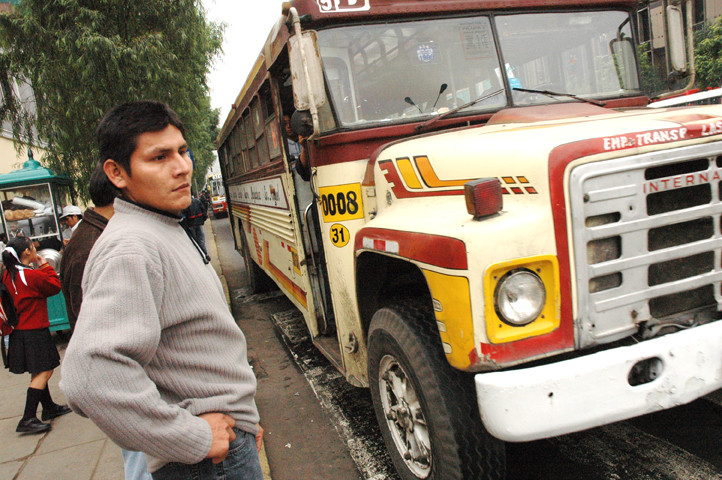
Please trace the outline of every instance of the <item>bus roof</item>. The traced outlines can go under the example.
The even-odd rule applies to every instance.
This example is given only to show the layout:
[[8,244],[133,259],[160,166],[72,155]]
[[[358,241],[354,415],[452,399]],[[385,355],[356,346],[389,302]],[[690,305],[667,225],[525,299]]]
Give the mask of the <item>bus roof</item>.
[[[421,13],[447,13],[534,9],[535,8],[557,8],[568,9],[574,7],[581,7],[585,9],[606,8],[615,8],[630,9],[638,5],[638,0],[293,0],[290,6],[296,8],[300,17],[306,16],[303,20],[304,29],[313,29],[326,26],[377,20],[388,17],[400,18],[417,15]],[[259,88],[269,69],[283,49],[290,34],[285,25],[287,12],[281,11],[281,15],[269,33],[265,44],[233,104],[216,140],[216,144],[219,148],[230,133],[235,123],[250,102],[247,94]]]

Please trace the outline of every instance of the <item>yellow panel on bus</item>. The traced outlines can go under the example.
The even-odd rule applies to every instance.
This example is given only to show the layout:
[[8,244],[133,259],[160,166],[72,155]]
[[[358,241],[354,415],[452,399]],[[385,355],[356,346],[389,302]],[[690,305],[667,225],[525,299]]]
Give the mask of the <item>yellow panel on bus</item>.
[[324,187],[319,188],[324,223],[360,219],[364,218],[362,204],[361,187],[360,183],[348,184]]

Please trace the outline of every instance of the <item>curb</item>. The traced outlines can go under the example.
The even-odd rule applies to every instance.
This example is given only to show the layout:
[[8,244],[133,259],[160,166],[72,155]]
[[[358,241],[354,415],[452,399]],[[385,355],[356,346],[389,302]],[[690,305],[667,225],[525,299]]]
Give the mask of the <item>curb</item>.
[[[206,247],[211,258],[211,263],[216,271],[224,291],[224,292],[229,309],[231,308],[231,301],[229,289],[219,261],[217,247],[215,239],[215,231],[213,230],[211,221],[206,221],[203,226],[206,242]],[[270,469],[265,449],[265,444],[263,444],[259,453],[259,458],[263,474],[264,480],[272,480]]]

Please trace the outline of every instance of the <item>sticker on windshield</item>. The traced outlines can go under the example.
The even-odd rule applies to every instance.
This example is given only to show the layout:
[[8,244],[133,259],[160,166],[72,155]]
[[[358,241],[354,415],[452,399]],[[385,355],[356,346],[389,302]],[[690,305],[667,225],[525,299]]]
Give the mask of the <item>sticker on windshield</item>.
[[493,45],[488,27],[488,24],[476,23],[459,24],[459,29],[462,41],[464,56],[466,60],[473,59],[490,58],[492,55],[492,47]]
[[416,51],[417,57],[420,62],[426,64],[433,63],[435,59],[435,53],[436,47],[433,42],[426,42],[428,43],[418,44]]

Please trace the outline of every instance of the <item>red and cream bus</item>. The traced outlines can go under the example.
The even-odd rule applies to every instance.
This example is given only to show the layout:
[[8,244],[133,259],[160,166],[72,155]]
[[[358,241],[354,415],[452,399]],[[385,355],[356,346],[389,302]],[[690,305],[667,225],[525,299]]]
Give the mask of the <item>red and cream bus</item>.
[[228,214],[227,204],[224,186],[222,176],[220,173],[214,173],[207,176],[206,190],[208,190],[211,202],[211,206],[214,218],[219,218]]
[[[722,191],[722,106],[716,105],[683,109],[648,109],[649,98],[641,91],[635,40],[636,0],[296,0],[285,6],[221,130],[218,147],[236,245],[246,260],[249,280],[259,288],[275,283],[302,312],[312,341],[354,386],[370,387],[378,421],[398,474],[405,479],[501,478],[505,469],[504,442],[521,442],[570,433],[690,402],[722,387]],[[670,4],[663,12],[669,29],[670,71],[687,74],[684,9]]]

